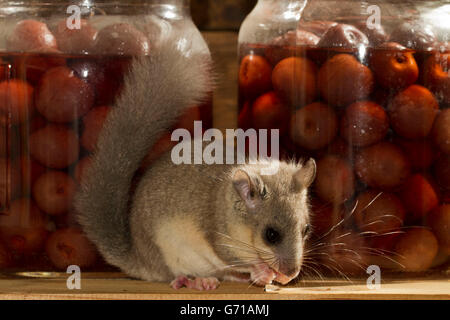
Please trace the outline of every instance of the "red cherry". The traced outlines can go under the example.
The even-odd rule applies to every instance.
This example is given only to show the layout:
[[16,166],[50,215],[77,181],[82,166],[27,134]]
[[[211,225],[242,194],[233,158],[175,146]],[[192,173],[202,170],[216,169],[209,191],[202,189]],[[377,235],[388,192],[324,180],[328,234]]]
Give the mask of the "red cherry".
[[18,253],[27,253],[38,252],[43,248],[47,235],[47,220],[45,216],[34,203],[32,200],[23,198],[13,202],[8,210],[2,215],[0,215],[0,235],[6,245],[12,250]]
[[46,24],[35,20],[23,20],[17,23],[13,31],[7,40],[7,47],[9,51],[24,51],[31,52],[29,51],[47,52],[50,50],[54,50],[58,49],[55,37],[53,35],[48,28]]
[[409,139],[417,139],[427,137],[431,131],[439,108],[438,102],[430,91],[424,87],[417,85],[413,85],[397,94],[389,104],[388,109],[392,127],[400,136]]
[[402,266],[397,266],[401,271],[414,272],[424,271],[430,268],[438,252],[438,242],[434,234],[426,228],[415,227],[405,231],[407,232],[398,236],[394,251],[398,254],[394,255],[396,259]]
[[87,20],[83,19],[80,20],[80,27],[78,28],[69,29],[67,25],[67,18],[58,23],[53,32],[60,50],[66,53],[77,54],[88,53],[92,51],[95,41],[97,35],[97,31]]
[[66,270],[69,265],[76,265],[82,268],[88,268],[94,265],[98,258],[97,252],[95,247],[86,237],[80,229],[76,228],[69,228],[57,230],[50,235],[46,244],[46,253],[55,267],[62,270]]
[[76,185],[73,179],[64,172],[50,171],[39,177],[35,183],[34,182],[32,193],[38,207],[49,215],[60,215],[68,212],[72,205],[72,203],[76,189]]
[[436,96],[441,101],[447,104],[450,104],[450,54],[443,54],[437,53],[427,59],[424,65],[423,75],[425,86],[429,88]]
[[264,57],[256,55],[248,55],[242,60],[239,72],[239,85],[240,91],[247,99],[251,99],[255,98],[264,93],[271,90],[272,84],[271,75],[272,77],[272,68],[269,63]]
[[352,168],[349,162],[335,155],[327,155],[318,162],[317,169],[317,175],[315,185],[315,189],[320,198],[325,201],[331,203],[340,204],[348,200],[353,196],[355,189],[355,180]]
[[402,226],[405,216],[405,210],[400,199],[393,194],[381,192],[371,190],[359,195],[357,199],[357,205],[354,214],[353,214],[356,224],[360,230],[368,232],[374,232],[378,235],[397,230]]
[[291,120],[291,139],[298,145],[309,150],[317,150],[325,147],[333,141],[337,133],[338,121],[337,115],[333,109],[327,105],[322,103],[313,103],[298,110],[293,116]]
[[339,54],[334,56],[325,62],[319,71],[318,78],[318,84],[321,95],[332,105],[341,106],[346,106],[358,100],[362,100],[366,98],[372,93],[374,86],[374,78],[371,70],[359,62],[353,55],[347,54]]
[[346,108],[344,115],[341,120],[341,136],[351,145],[359,147],[365,147],[377,143],[384,139],[389,129],[389,120],[387,115],[383,108],[375,103],[368,101],[361,101],[353,104]]
[[317,67],[311,60],[301,57],[291,57],[283,60],[276,65],[272,74],[272,80],[273,86],[278,95],[292,106],[299,107],[310,104],[315,101],[318,93],[317,86]]
[[35,132],[30,135],[30,152],[34,159],[38,160],[42,164],[50,168],[57,169],[62,169],[67,167],[76,162],[79,156],[79,139],[74,131],[62,125],[49,124],[46,127]]
[[252,119],[255,129],[280,129],[280,135],[282,135],[286,132],[290,115],[289,109],[282,101],[275,92],[269,92],[256,99],[253,105],[252,112]]
[[435,190],[431,184],[422,174],[417,174],[410,177],[405,183],[402,189],[400,194],[406,209],[410,215],[410,220],[415,221],[422,221],[422,220],[425,216],[439,205],[439,199],[437,194]]
[[419,69],[412,52],[403,52],[406,48],[396,43],[386,43],[382,45],[373,54],[370,61],[370,66],[374,73],[377,81],[383,88],[390,90],[407,87],[413,84],[417,81],[419,74]]
[[108,55],[118,55],[133,56],[148,55],[150,52],[150,44],[148,38],[140,31],[135,28],[131,25],[126,23],[117,23],[105,27],[98,32],[95,44],[93,51],[97,54]]
[[76,76],[73,70],[65,67],[56,67],[48,71],[42,78],[37,91],[36,98],[36,107],[40,113],[50,121],[62,123],[71,122],[86,114],[93,106],[95,97],[94,92],[90,85]]
[[396,187],[400,185],[409,177],[411,170],[410,162],[400,148],[388,142],[382,142],[366,148],[358,153],[355,158],[355,171],[357,175],[362,182],[375,189],[388,190]]

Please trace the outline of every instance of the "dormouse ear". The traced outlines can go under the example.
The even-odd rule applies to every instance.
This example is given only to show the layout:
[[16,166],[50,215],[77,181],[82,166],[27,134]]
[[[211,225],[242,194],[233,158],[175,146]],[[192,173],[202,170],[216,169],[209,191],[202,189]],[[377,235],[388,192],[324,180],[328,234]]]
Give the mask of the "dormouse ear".
[[310,187],[314,181],[316,176],[317,166],[316,168],[316,163],[314,159],[311,159],[307,162],[294,174],[293,179],[294,189],[296,192],[300,192]]
[[238,169],[234,174],[232,181],[235,189],[239,195],[245,203],[248,208],[255,208],[256,204],[256,189],[248,173],[243,170]]

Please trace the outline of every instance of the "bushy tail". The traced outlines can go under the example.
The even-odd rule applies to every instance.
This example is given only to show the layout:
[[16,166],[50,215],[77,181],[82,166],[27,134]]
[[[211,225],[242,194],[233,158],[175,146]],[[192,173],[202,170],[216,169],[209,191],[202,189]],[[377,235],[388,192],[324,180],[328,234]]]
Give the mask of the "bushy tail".
[[184,50],[182,54],[177,47],[177,43],[168,41],[155,48],[149,57],[135,59],[125,80],[123,92],[108,116],[98,142],[97,150],[93,157],[92,165],[87,169],[82,186],[75,199],[75,206],[79,214],[79,221],[87,235],[97,246],[100,252],[109,263],[119,266],[126,264],[130,253],[131,241],[127,209],[132,178],[149,150],[166,130],[173,126],[184,110],[205,100],[211,88],[211,61],[207,54]]

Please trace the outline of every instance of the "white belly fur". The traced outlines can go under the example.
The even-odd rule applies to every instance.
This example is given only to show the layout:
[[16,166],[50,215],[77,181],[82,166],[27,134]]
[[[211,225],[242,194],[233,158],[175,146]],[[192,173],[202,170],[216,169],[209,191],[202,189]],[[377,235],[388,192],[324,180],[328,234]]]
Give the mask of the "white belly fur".
[[156,229],[155,239],[157,244],[160,248],[167,265],[176,276],[185,275],[199,277],[207,277],[215,275],[226,266],[217,256],[205,238],[198,225],[186,218],[176,217],[158,225]]

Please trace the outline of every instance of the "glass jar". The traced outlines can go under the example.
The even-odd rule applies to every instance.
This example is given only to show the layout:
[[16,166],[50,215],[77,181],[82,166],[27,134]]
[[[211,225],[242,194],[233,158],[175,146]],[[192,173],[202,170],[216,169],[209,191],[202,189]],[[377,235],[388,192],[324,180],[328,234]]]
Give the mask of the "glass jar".
[[283,159],[315,159],[318,167],[316,181],[310,191],[313,233],[310,242],[310,259],[316,265],[306,263],[305,272],[314,274],[312,270],[344,276],[355,273],[365,273],[368,265],[377,265],[390,271],[422,272],[445,264],[450,254],[450,6],[449,1],[342,1],[312,0],[308,1],[260,0],[241,27],[239,38],[239,127],[243,129],[278,129],[280,133],[280,154]]
[[[0,1],[0,270],[64,270],[70,264],[97,270],[104,267],[94,247],[83,235],[74,217],[72,202],[74,194],[83,178],[83,171],[88,165],[104,120],[121,89],[124,76],[133,57],[150,55],[159,42],[169,37],[180,43],[179,50],[197,50],[210,57],[209,49],[190,17],[189,0],[56,1]],[[193,130],[193,121],[201,120],[205,129],[212,125],[211,102],[193,107],[180,119],[176,127]],[[143,167],[173,146],[168,132],[155,146],[143,163]]]

